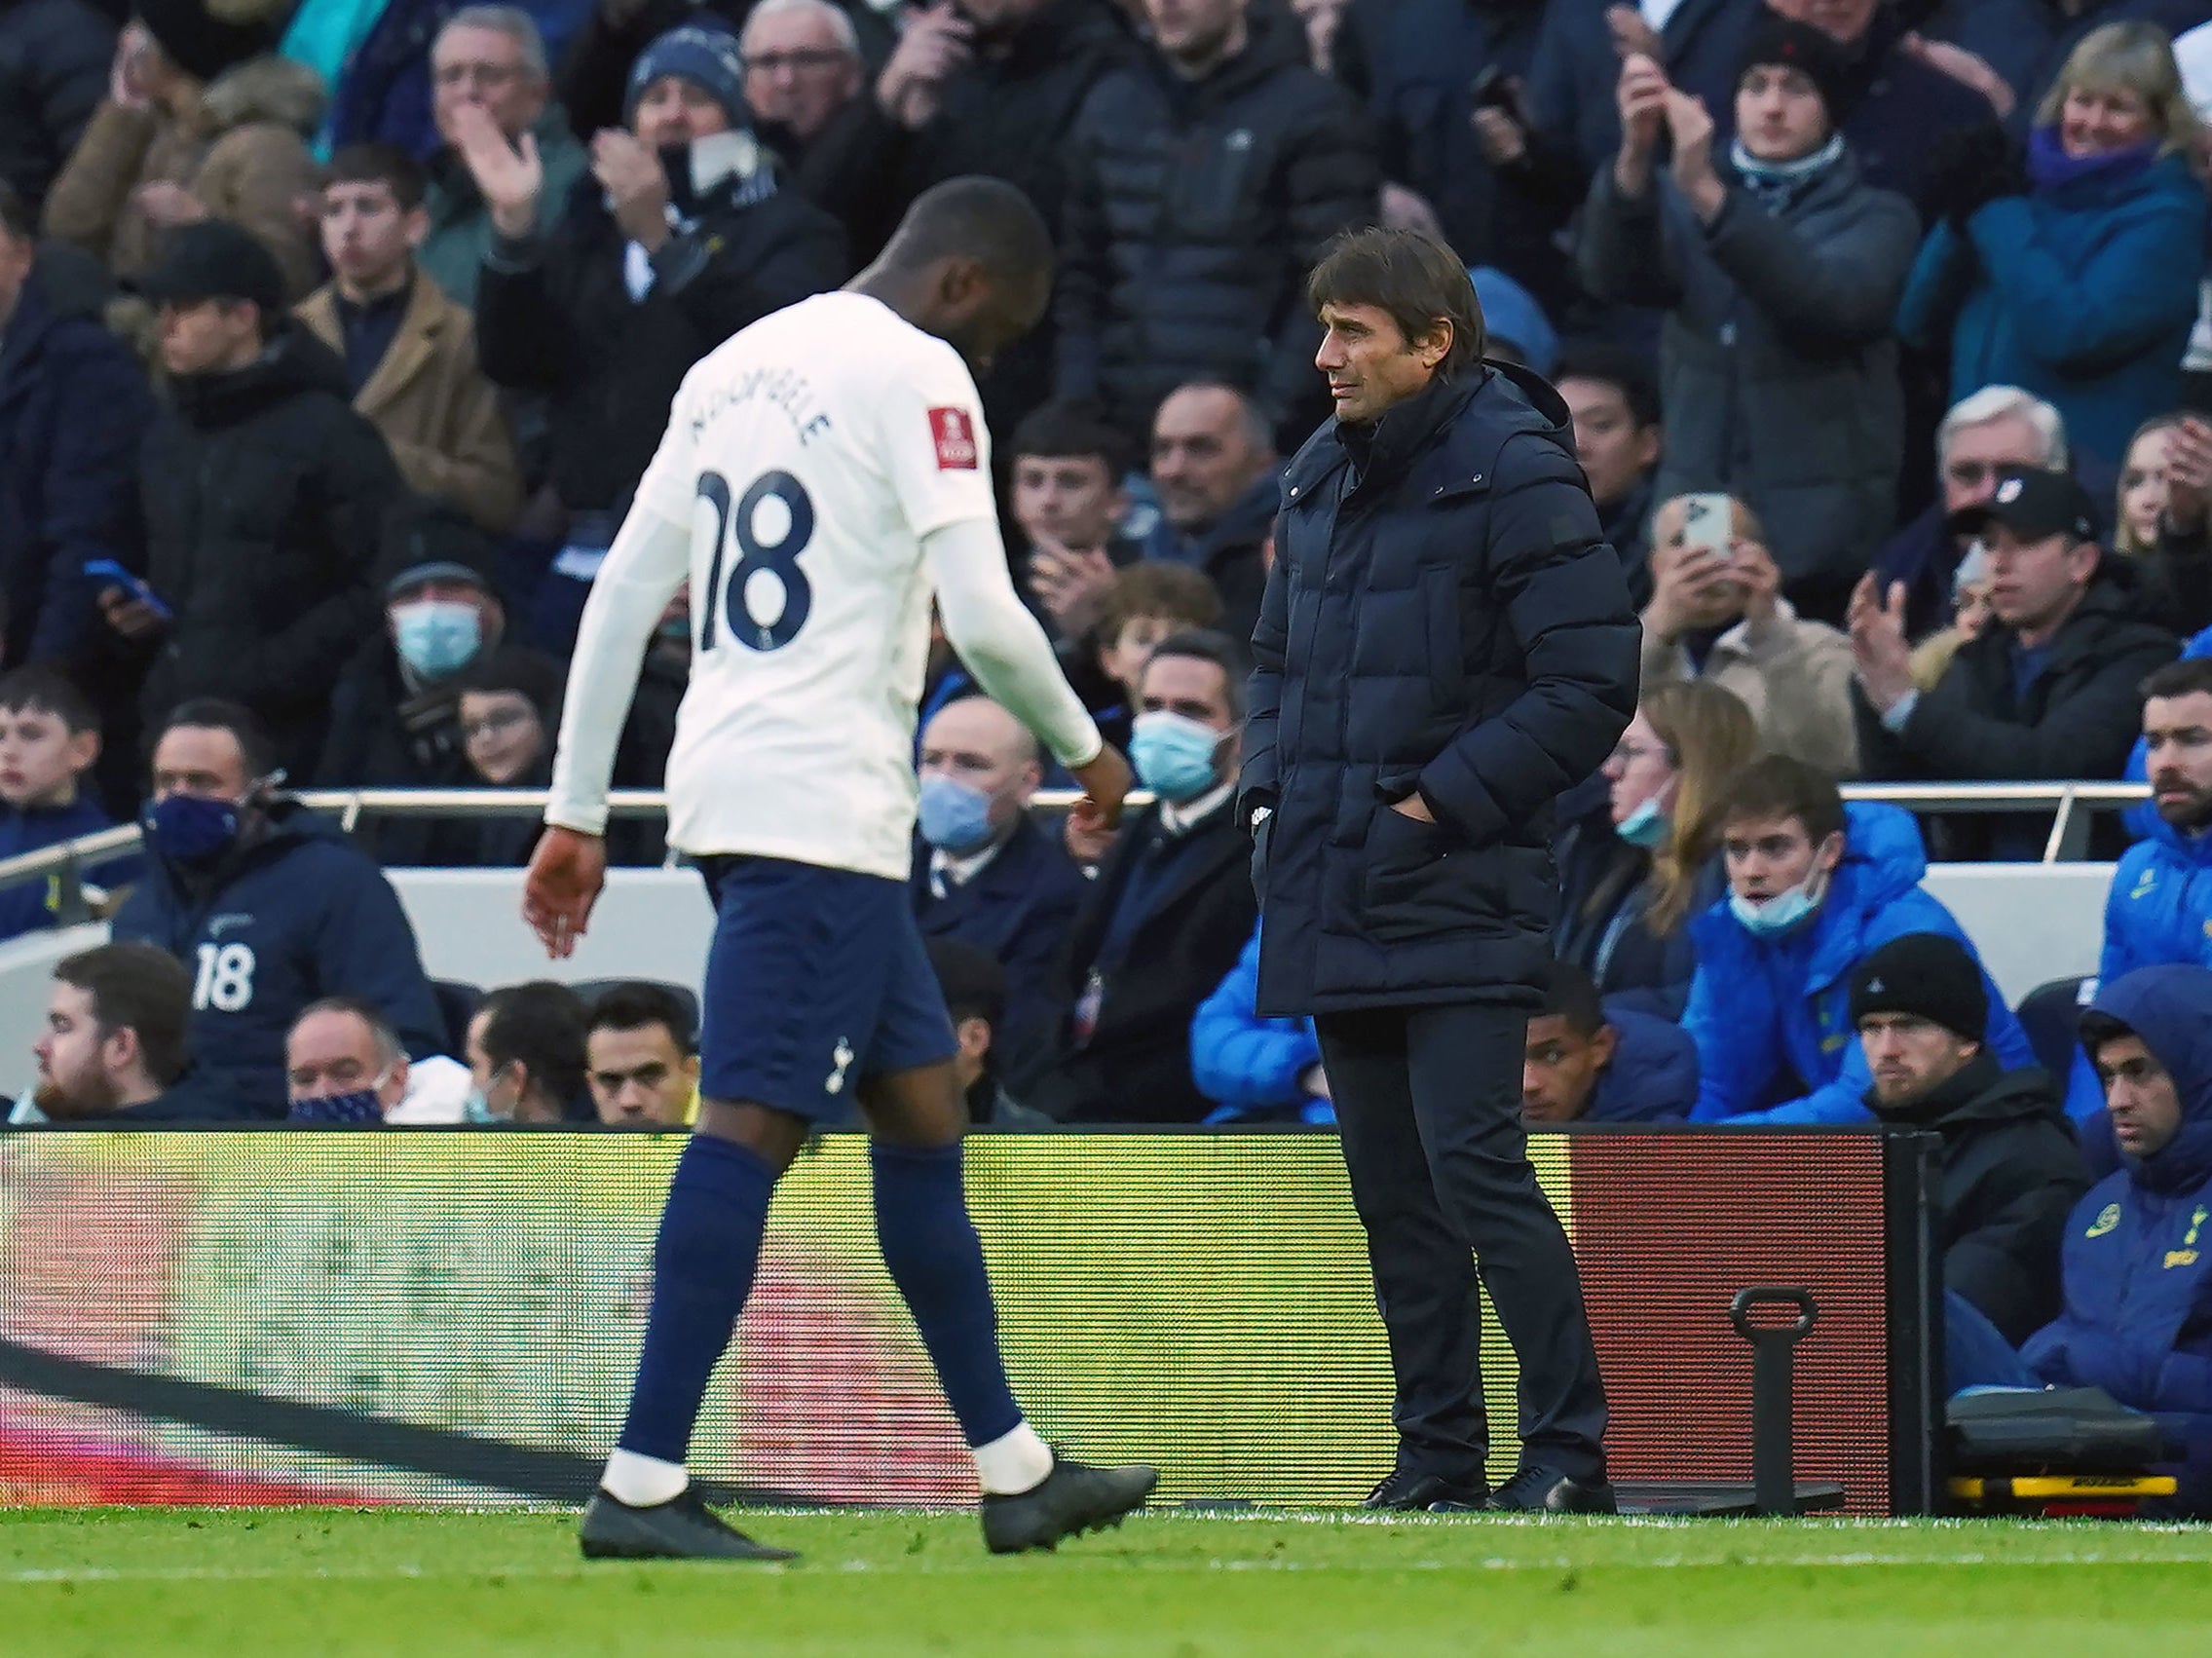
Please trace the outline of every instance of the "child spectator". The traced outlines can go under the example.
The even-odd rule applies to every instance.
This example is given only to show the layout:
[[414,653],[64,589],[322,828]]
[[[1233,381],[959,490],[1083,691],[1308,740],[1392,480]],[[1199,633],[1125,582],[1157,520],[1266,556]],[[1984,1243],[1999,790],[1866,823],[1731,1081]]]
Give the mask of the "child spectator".
[[1129,566],[1117,578],[1106,601],[1097,636],[1096,657],[1099,667],[1120,694],[1120,704],[1108,714],[1116,720],[1112,730],[1102,725],[1102,735],[1117,746],[1126,746],[1129,721],[1138,699],[1138,683],[1154,649],[1171,635],[1187,630],[1212,628],[1220,616],[1220,601],[1212,582],[1202,573],[1187,565],[1148,559]]
[[[14,857],[113,826],[86,786],[86,778],[101,753],[101,734],[90,701],[74,684],[55,669],[33,664],[0,677],[0,857]],[[0,891],[0,940],[54,925],[52,883],[19,885]],[[139,862],[134,858],[105,864],[92,874],[98,886],[117,886],[132,878]]]

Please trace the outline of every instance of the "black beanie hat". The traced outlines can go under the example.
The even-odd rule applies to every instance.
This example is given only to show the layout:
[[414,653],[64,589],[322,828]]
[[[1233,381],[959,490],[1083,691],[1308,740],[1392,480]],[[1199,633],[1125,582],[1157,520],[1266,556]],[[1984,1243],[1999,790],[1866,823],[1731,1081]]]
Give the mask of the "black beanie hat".
[[1854,1028],[1867,1015],[1880,1013],[1902,1014],[1923,1018],[1968,1041],[1985,1041],[1989,1002],[1981,969],[1968,949],[1949,934],[1916,933],[1895,938],[1862,959],[1852,978],[1849,1012]]
[[272,50],[278,37],[264,19],[250,15],[251,9],[234,4],[218,8],[200,0],[134,0],[132,11],[169,60],[201,82],[212,81],[228,68]]
[[1763,10],[1749,31],[1738,64],[1735,85],[1740,87],[1744,75],[1754,67],[1779,64],[1794,68],[1809,77],[1822,97],[1831,129],[1840,126],[1847,68],[1842,51],[1830,37],[1810,25]]

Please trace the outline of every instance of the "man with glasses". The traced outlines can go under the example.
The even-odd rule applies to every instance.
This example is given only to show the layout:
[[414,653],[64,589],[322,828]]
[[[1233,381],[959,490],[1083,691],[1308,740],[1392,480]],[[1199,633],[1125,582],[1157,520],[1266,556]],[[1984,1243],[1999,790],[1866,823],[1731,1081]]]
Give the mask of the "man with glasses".
[[761,135],[799,165],[819,134],[860,93],[862,74],[856,32],[849,16],[828,0],[763,0],[746,19],[739,46],[744,65],[743,91]]

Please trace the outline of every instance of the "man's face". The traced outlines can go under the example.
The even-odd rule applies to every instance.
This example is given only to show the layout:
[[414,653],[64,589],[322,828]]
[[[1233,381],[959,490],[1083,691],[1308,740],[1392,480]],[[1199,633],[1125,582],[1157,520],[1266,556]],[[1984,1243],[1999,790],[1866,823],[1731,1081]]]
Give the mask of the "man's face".
[[460,24],[443,29],[432,48],[433,121],[442,139],[453,144],[452,112],[468,104],[483,108],[510,142],[529,130],[544,110],[548,90],[544,80],[526,67],[521,41],[501,30]]
[[1142,0],[1144,17],[1151,26],[1153,41],[1165,57],[1180,62],[1207,62],[1218,57],[1244,16],[1247,0]]
[[427,230],[427,218],[421,209],[402,210],[388,181],[331,182],[322,192],[321,240],[325,257],[341,281],[359,292],[377,292],[396,283]]
[[285,1056],[289,1099],[295,1102],[343,1095],[368,1090],[374,1093],[381,1112],[388,1112],[404,1101],[406,1086],[405,1063],[387,1064],[379,1053],[373,1030],[355,1013],[323,1011],[306,1015],[287,1036]]
[[1864,37],[1878,9],[1879,0],[1768,0],[1772,10],[1783,17],[1815,27],[1841,45],[1853,45]]
[[1593,500],[1603,508],[1625,499],[1657,461],[1662,436],[1659,427],[1639,428],[1623,390],[1609,381],[1567,377],[1556,386],[1571,414],[1577,458],[1588,478]]
[[14,709],[0,708],[0,800],[18,810],[36,806],[61,803],[74,795],[76,778],[96,760],[100,741],[96,732],[72,733],[58,714],[36,706]]
[[1103,549],[1108,543],[1125,506],[1120,480],[1111,476],[1104,457],[1019,455],[1013,464],[1012,509],[1017,523],[1032,543],[1049,543],[1079,551]]
[[656,1022],[633,1030],[597,1029],[587,1036],[588,1082],[600,1122],[610,1126],[631,1128],[678,1127],[687,1120],[698,1074],[698,1059],[684,1054],[666,1026]]
[[919,769],[921,775],[943,775],[988,795],[991,800],[990,819],[994,838],[1015,824],[1043,779],[1032,740],[1007,710],[985,697],[965,697],[949,704],[932,719],[924,734]]
[[1781,166],[1809,156],[1827,140],[1829,115],[1816,83],[1802,71],[1783,64],[1761,64],[1748,67],[1739,84],[1735,103],[1739,133],[1748,154],[1760,162]]
[[2138,1036],[2128,1035],[2101,1043],[2095,1055],[2096,1068],[2103,1082],[2117,1141],[2122,1152],[2135,1157],[2148,1157],[2163,1149],[2178,1134],[2182,1120],[2181,1104],[2173,1078]]
[[1723,831],[1724,861],[1732,892],[1759,904],[1806,883],[1818,873],[1823,880],[1832,875],[1843,854],[1844,839],[1839,833],[1815,846],[1801,820],[1793,815],[1740,817],[1729,819]]
[[1558,1124],[1577,1120],[1587,1112],[1601,1072],[1613,1057],[1617,1036],[1610,1026],[1602,1026],[1593,1034],[1577,1033],[1565,1015],[1546,1014],[1529,1019],[1524,1056],[1522,1119],[1528,1125]]
[[0,325],[4,325],[14,313],[35,259],[35,239],[28,237],[17,239],[0,226]]
[[[1140,712],[1172,711],[1227,735],[1233,731],[1227,676],[1218,664],[1201,659],[1180,656],[1153,656],[1141,676]],[[1223,742],[1216,760],[1217,781],[1224,777],[1236,762],[1236,742]]]
[[1209,530],[1267,470],[1275,458],[1267,445],[1256,443],[1242,402],[1235,394],[1223,388],[1196,387],[1176,391],[1161,403],[1153,424],[1150,472],[1165,515],[1179,531],[1190,536]]
[[1001,354],[1031,332],[1042,320],[1050,302],[1052,276],[1049,270],[1036,271],[1021,282],[995,279],[979,264],[962,260],[949,263],[941,271],[930,320],[921,325],[956,348],[978,380],[987,376]]
[[1320,319],[1326,332],[1314,363],[1327,375],[1336,417],[1341,424],[1362,425],[1375,421],[1392,406],[1425,390],[1449,344],[1449,328],[1442,324],[1443,336],[1409,342],[1390,315],[1375,305],[1329,305],[1321,308]]
[[228,731],[217,728],[179,726],[163,735],[155,750],[152,767],[152,791],[155,802],[176,795],[237,803],[244,800],[249,780],[244,756],[236,737]]
[[256,308],[251,303],[218,299],[164,303],[158,313],[160,351],[166,371],[174,378],[222,371],[242,366],[259,353],[261,345]]
[[640,94],[632,120],[633,132],[644,143],[656,149],[667,146],[686,146],[702,138],[731,131],[731,124],[728,110],[701,86],[680,75],[664,75],[649,83]]
[[859,59],[841,45],[836,31],[823,15],[806,9],[764,15],[756,10],[741,38],[741,56],[745,65],[744,92],[749,104],[760,121],[783,125],[803,142],[811,139],[857,94],[861,82]]
[[51,1119],[65,1120],[99,1115],[115,1109],[121,1096],[102,1054],[109,1044],[96,1020],[91,992],[56,980],[51,988],[44,1026],[34,1045],[38,1074],[32,1102]]
[[1879,1108],[1894,1110],[1916,1104],[1963,1071],[1980,1051],[1979,1044],[1964,1040],[1953,1032],[1927,1019],[1900,1013],[1874,1013],[1858,1021],[1858,1036],[1874,1083],[1875,1102]]
[[2148,772],[2156,811],[2165,822],[2192,835],[2212,826],[2212,693],[2196,692],[2183,697],[2148,698],[2143,715]]
[[1962,429],[1955,433],[1943,459],[1941,481],[1945,515],[1990,501],[2004,475],[2027,470],[2042,470],[2045,465],[2044,451],[2032,427],[2016,416],[2008,416]]
[[2099,556],[2094,543],[2076,543],[2065,533],[2027,542],[2003,524],[1991,523],[1981,537],[1989,567],[1992,612],[2000,622],[2017,631],[2036,633],[2055,625],[2071,609],[2093,575]]

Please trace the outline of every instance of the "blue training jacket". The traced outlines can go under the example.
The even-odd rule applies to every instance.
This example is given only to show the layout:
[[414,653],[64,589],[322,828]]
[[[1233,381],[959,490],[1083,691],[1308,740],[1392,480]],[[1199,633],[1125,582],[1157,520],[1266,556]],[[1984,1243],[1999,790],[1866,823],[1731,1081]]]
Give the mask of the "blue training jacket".
[[1220,1108],[1204,1118],[1207,1123],[1290,1119],[1325,1123],[1334,1121],[1332,1110],[1301,1089],[1297,1079],[1321,1059],[1312,1020],[1300,1017],[1262,1017],[1256,1013],[1259,931],[1256,926],[1234,966],[1198,1008],[1191,1026],[1192,1075],[1200,1091]]
[[[1872,1080],[1847,1012],[1851,972],[1861,959],[1893,938],[1912,933],[1941,933],[1957,939],[1980,959],[1948,909],[1919,887],[1928,866],[1918,822],[1901,808],[1868,803],[1848,804],[1845,855],[1814,920],[1779,941],[1754,938],[1734,917],[1725,898],[1691,923],[1699,963],[1683,1024],[1696,1042],[1702,1082],[1693,1120],[1745,1123],[1848,1123],[1873,1120],[1863,1102]],[[1989,1005],[1988,1044],[2007,1071],[2037,1063],[2022,1029],[1984,969]],[[1762,1111],[1779,1088],[1801,1086],[1803,1095]]]

